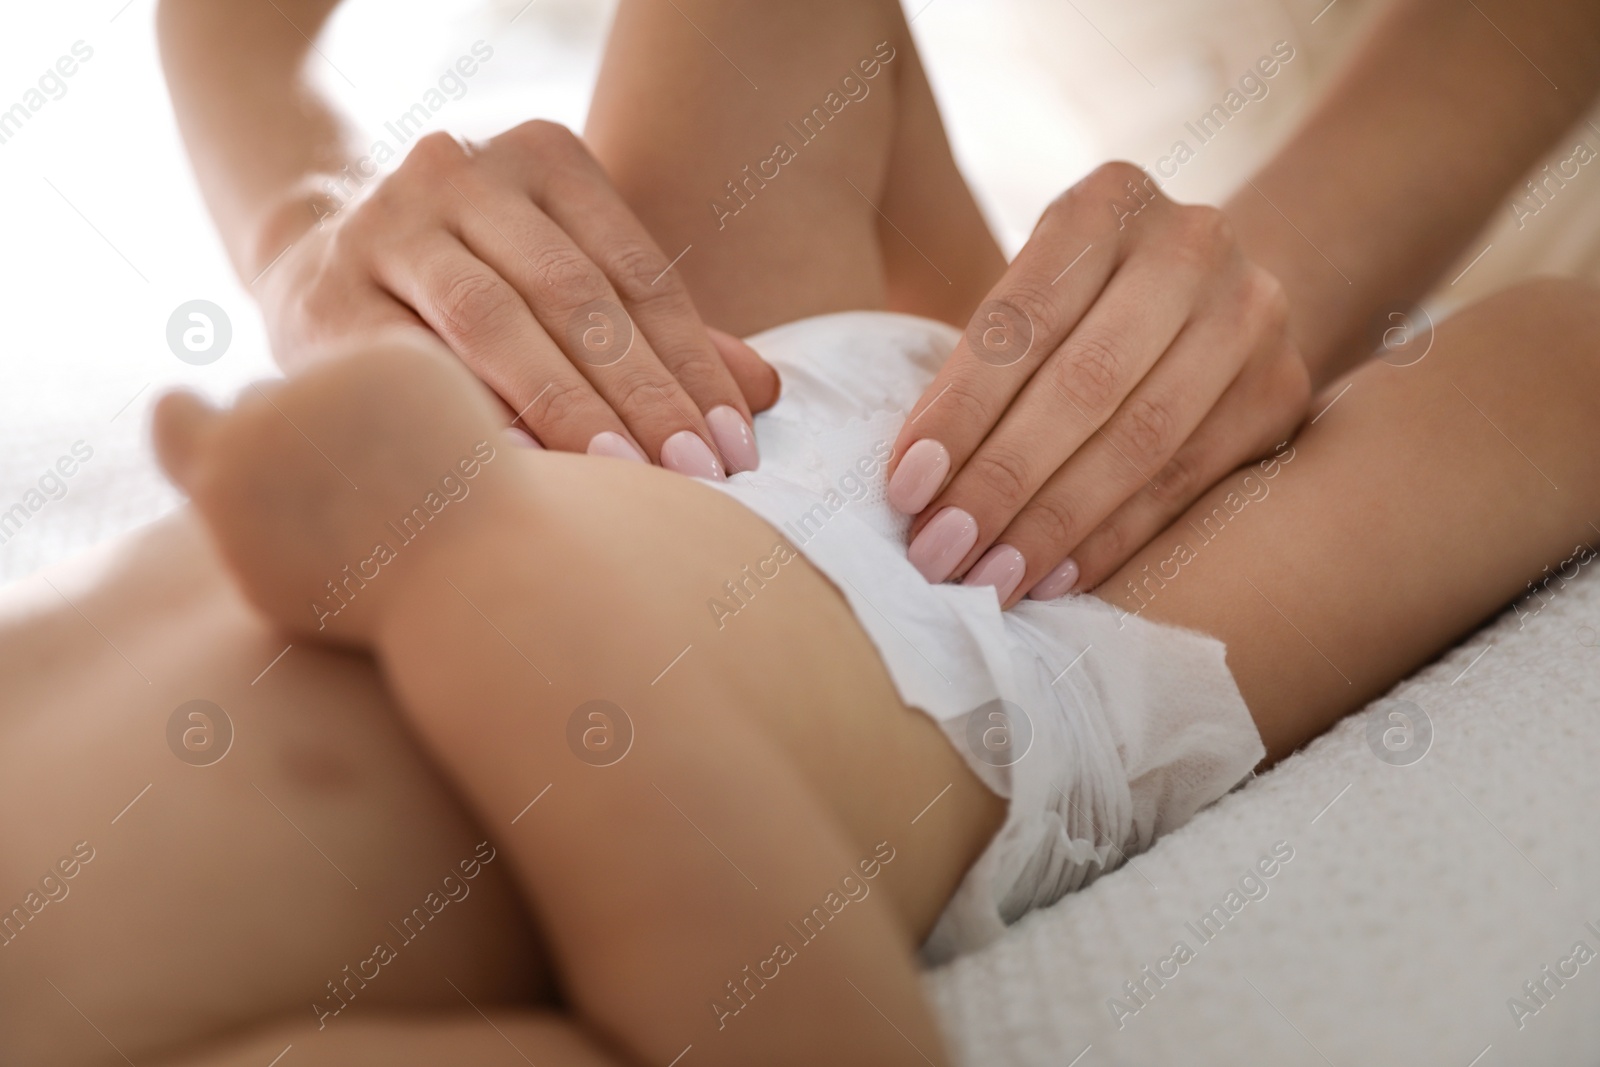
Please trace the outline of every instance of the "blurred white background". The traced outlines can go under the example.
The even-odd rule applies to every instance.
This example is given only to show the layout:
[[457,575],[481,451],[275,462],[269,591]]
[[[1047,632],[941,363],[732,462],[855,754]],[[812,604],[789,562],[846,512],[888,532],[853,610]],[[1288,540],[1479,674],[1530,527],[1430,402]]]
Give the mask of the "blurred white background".
[[[0,112],[17,102],[79,41],[93,56],[0,147],[0,201],[5,204],[0,283],[0,511],[22,497],[48,465],[80,439],[96,452],[62,501],[49,503],[0,548],[0,579],[10,579],[173,506],[177,498],[151,475],[146,438],[148,406],[160,391],[180,382],[222,399],[249,379],[274,372],[252,301],[232,272],[205,213],[175,129],[154,45],[154,0],[85,0],[71,4],[11,4],[0,18]],[[1104,158],[1123,156],[1148,165],[1277,40],[1292,41],[1297,57],[1273,80],[1268,98],[1252,104],[1167,187],[1179,199],[1216,199],[1284,132],[1368,5],[1356,0],[1155,0],[1135,6],[1112,0],[908,0],[907,7],[961,161],[1008,250],[1020,246],[1043,204]],[[326,85],[376,137],[384,122],[409,107],[476,40],[490,42],[495,56],[435,118],[437,126],[483,136],[530,117],[546,117],[581,127],[611,7],[607,0],[348,0],[322,45]],[[167,320],[178,304],[206,299],[226,310],[234,332],[228,353],[207,367],[184,364],[166,346]]]

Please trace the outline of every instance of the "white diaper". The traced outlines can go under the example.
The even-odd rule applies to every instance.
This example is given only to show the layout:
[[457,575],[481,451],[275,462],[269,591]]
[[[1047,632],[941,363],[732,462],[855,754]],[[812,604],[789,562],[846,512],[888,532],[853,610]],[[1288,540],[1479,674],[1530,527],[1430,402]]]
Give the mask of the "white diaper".
[[1090,596],[1021,604],[1003,613],[992,589],[928,584],[905,557],[908,521],[886,502],[886,460],[905,416],[960,337],[949,325],[897,314],[856,312],[806,319],[753,336],[748,342],[779,370],[784,388],[778,404],[755,420],[762,468],[718,486],[778,528],[841,592],[881,656],[903,701],[933,717],[979,777],[1010,804],[1004,825],[968,873],[922,949],[927,962],[939,962],[987,943],[1031,909],[1048,905],[1144,848],[1234,787],[1265,754],[1259,736],[1224,661],[1224,645],[1210,637],[1129,616]]

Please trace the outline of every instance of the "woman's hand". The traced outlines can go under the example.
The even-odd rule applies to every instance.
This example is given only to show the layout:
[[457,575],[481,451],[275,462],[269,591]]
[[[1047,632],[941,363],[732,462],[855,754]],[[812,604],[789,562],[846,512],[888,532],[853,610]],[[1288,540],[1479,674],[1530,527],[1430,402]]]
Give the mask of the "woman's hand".
[[962,341],[913,411],[897,442],[888,495],[896,509],[916,516],[909,557],[931,582],[964,575],[966,583],[993,585],[1007,607],[1028,593],[1041,600],[1099,584],[1224,474],[1286,438],[1304,416],[1309,396],[1308,374],[1287,333],[1287,302],[1275,277],[1245,259],[1220,209],[1175,204],[1138,168],[1122,162],[1102,166],[1049,206],[1029,241],[973,318]]
[[542,444],[552,448],[657,462],[682,473],[715,478],[757,466],[750,410],[770,405],[777,392],[776,375],[751,349],[730,337],[709,335],[676,272],[576,136],[562,126],[535,120],[481,144],[463,144],[441,133],[422,137],[399,167],[364,196],[317,222],[302,196],[260,242],[267,257],[290,245],[259,285],[274,350],[282,356],[318,350],[336,339],[399,324],[432,330],[502,399]]

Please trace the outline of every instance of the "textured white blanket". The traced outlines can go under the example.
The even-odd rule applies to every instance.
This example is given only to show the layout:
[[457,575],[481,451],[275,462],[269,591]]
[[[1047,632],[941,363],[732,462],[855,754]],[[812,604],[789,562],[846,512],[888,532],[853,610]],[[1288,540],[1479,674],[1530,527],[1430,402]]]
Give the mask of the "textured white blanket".
[[1002,942],[929,975],[927,985],[961,1063],[988,1065],[1312,1064],[1357,1065],[1594,1065],[1600,1053],[1600,579],[1584,572],[1547,600],[1523,603],[1379,702],[1376,711],[1422,709],[1433,730],[1430,750],[1410,766],[1383,762],[1368,739],[1370,714],[1353,716],[1300,754],[1230,795],[1124,868],[1016,925]]

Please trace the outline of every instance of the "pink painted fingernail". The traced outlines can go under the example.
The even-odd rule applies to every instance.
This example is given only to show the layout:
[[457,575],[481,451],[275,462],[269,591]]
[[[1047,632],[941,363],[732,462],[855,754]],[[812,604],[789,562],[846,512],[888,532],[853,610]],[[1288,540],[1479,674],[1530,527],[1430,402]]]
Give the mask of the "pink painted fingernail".
[[759,466],[759,456],[752,427],[738,411],[730,406],[724,405],[711,409],[705,416],[709,430],[729,473],[754,470]]
[[663,467],[682,474],[712,480],[725,480],[725,474],[721,464],[703,440],[693,431],[685,430],[674,434],[666,440],[661,449],[661,462]]
[[945,507],[922,530],[908,548],[908,559],[931,584],[945,581],[975,544],[979,525],[970,514],[957,507]]
[[1026,560],[1020,551],[1010,545],[1000,544],[991,548],[968,573],[962,584],[968,586],[993,586],[1002,605],[1006,602],[1022,580],[1027,566]]
[[902,514],[913,515],[923,510],[939,491],[950,468],[950,455],[941,442],[926,437],[914,443],[906,451],[888,484],[888,497],[892,506]]
[[603,431],[592,438],[586,450],[588,455],[627,460],[643,463],[648,462],[643,453],[626,438],[613,431]]
[[538,450],[542,450],[543,446],[531,435],[520,427],[512,426],[506,429],[505,434],[513,444],[520,447]]
[[1030,599],[1041,600],[1050,600],[1058,598],[1072,591],[1080,576],[1080,569],[1076,561],[1069,557],[1036,584],[1028,595]]

